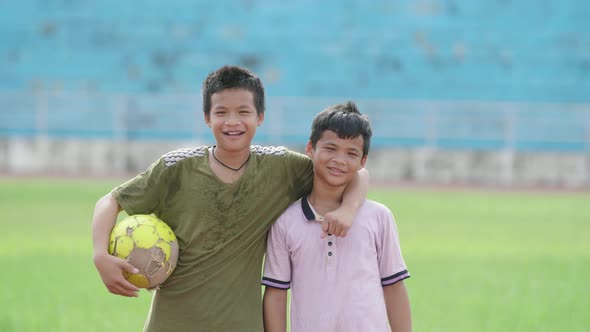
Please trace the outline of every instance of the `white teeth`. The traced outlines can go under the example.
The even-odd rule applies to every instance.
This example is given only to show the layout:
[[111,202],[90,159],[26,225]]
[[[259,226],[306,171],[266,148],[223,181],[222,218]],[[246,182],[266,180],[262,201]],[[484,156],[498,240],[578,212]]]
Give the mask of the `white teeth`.
[[240,132],[228,132],[225,134],[232,135],[238,135],[242,133]]
[[329,168],[329,170],[335,173],[344,173],[344,172],[338,169],[333,168]]

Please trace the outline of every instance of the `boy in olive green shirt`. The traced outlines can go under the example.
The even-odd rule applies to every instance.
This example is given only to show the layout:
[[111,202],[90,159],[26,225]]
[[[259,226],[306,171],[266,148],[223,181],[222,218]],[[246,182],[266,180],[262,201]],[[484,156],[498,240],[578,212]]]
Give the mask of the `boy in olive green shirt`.
[[[132,297],[137,295],[138,289],[123,278],[123,270],[132,272],[134,267],[122,260],[109,255],[107,250],[109,235],[119,212],[124,209],[128,214],[153,214],[168,223],[178,237],[180,254],[176,270],[154,295],[145,331],[262,331],[261,291],[259,281],[267,231],[274,220],[292,203],[311,190],[313,178],[313,168],[311,160],[305,156],[282,147],[264,147],[251,145],[256,129],[264,121],[264,89],[258,77],[243,68],[225,66],[211,73],[203,83],[204,120],[215,136],[215,145],[173,151],[164,155],[144,172],[118,187],[97,202],[93,220],[94,263],[110,293]],[[368,183],[366,171],[362,169],[348,189],[342,207],[326,217],[323,232],[344,236],[351,225],[356,210],[365,199]]]

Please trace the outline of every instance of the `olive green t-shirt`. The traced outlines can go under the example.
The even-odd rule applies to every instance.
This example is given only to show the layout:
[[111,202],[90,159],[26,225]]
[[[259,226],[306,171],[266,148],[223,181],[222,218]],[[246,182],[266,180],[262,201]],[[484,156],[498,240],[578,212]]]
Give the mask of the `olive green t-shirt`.
[[267,232],[272,224],[289,205],[311,190],[313,179],[313,168],[311,160],[305,156],[282,147],[270,147],[252,146],[250,159],[243,174],[236,182],[229,184],[222,182],[211,170],[208,163],[209,155],[207,147],[177,150],[164,155],[144,172],[113,190],[114,197],[128,214],[154,214],[170,226],[178,238],[180,249],[178,264],[174,272],[154,295],[144,331],[257,331],[263,331],[260,278]]

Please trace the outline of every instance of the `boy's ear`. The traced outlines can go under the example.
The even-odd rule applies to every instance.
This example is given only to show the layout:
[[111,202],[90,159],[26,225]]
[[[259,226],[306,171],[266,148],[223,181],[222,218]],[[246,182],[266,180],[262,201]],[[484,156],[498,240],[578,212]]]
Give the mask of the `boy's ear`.
[[210,126],[211,128],[210,119],[210,115],[206,113],[204,113],[204,118],[205,122],[209,128]]
[[361,163],[359,170],[365,167],[366,161],[367,161],[368,155],[364,155],[361,160],[360,165]]
[[258,121],[257,125],[259,126],[263,123],[264,119],[264,113],[260,113],[262,114],[258,114]]
[[313,147],[311,141],[312,140],[309,140],[306,145],[306,149],[305,150],[308,157],[312,158],[313,154]]

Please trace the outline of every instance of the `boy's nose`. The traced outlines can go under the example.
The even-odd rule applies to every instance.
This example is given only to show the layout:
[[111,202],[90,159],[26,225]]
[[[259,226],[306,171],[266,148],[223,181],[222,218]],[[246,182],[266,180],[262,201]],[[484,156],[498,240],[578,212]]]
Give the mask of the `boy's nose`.
[[224,122],[228,125],[235,125],[240,123],[241,121],[239,117],[240,116],[235,115],[231,115],[226,118],[226,122]]
[[340,153],[336,153],[333,159],[336,162],[341,164],[345,164],[346,162],[346,154]]

